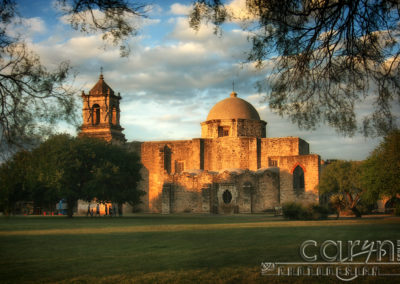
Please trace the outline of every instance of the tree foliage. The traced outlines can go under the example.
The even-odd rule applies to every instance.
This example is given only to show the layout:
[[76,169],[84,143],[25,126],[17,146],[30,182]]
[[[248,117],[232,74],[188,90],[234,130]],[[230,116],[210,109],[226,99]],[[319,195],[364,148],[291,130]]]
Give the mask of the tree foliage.
[[137,155],[120,146],[110,144],[102,140],[90,138],[74,138],[65,134],[53,136],[32,151],[18,153],[0,168],[1,187],[1,202],[5,208],[11,208],[18,201],[34,200],[36,206],[54,204],[61,199],[65,199],[68,205],[68,215],[72,216],[74,206],[79,199],[90,201],[96,198],[100,202],[114,202],[120,204],[127,202],[133,205],[140,203],[140,197],[144,193],[137,189],[137,184],[141,178],[140,174],[141,164]]
[[115,45],[120,44],[120,51],[122,56],[127,56],[130,50],[127,40],[132,36],[136,36],[138,31],[138,27],[134,20],[138,18],[145,17],[146,9],[146,5],[135,1],[117,0],[58,0],[57,3],[61,8],[68,19],[71,25],[75,30],[79,30],[85,33],[90,33],[99,32],[103,33],[103,40],[111,41]]
[[337,210],[341,208],[344,202],[345,207],[353,212],[359,218],[361,215],[357,207],[363,194],[365,191],[361,183],[361,162],[339,161],[335,161],[324,168],[321,175],[319,186],[320,194],[336,195],[340,195],[339,199],[338,201],[336,196],[333,204]]
[[362,180],[363,184],[368,190],[367,198],[374,200],[385,197],[393,198],[400,194],[400,130],[394,131],[384,138],[380,145],[373,151],[364,163],[363,168]]
[[[282,115],[288,116],[301,127],[311,129],[323,122],[333,127],[339,132],[346,135],[353,135],[358,129],[366,135],[383,135],[396,128],[396,116],[400,103],[400,91],[399,56],[400,52],[399,35],[400,5],[399,1],[385,0],[340,0],[334,1],[300,0],[246,0],[246,19],[235,19],[235,15],[220,0],[196,0],[190,19],[190,24],[195,29],[199,29],[203,21],[210,21],[218,27],[224,23],[236,20],[242,21],[244,30],[248,31],[252,47],[248,54],[248,61],[257,63],[258,68],[272,61],[273,67],[267,82],[260,82],[259,89],[267,92],[266,98],[271,109]],[[362,102],[372,108],[364,117],[357,117],[355,107]]]
[[30,200],[32,197],[32,193],[28,175],[31,169],[30,165],[31,157],[31,153],[26,151],[21,151],[13,156],[8,162],[0,165],[0,210],[8,214],[15,211],[18,202],[24,200]]
[[68,77],[70,68],[67,62],[62,62],[56,70],[49,71],[41,64],[39,56],[30,50],[20,37],[11,36],[9,31],[12,27],[12,23],[16,21],[15,1],[1,1],[0,6],[0,100],[0,149],[2,153],[6,152],[11,145],[20,148],[27,148],[39,140],[41,135],[49,131],[58,120],[69,120],[74,118],[74,111],[75,103],[72,90],[68,89],[64,83]]

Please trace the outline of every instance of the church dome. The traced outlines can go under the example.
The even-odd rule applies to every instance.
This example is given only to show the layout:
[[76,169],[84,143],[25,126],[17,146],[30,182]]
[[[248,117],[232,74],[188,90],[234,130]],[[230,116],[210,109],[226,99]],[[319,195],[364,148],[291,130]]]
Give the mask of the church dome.
[[257,111],[251,104],[244,100],[240,98],[238,98],[236,93],[232,92],[229,98],[223,100],[214,105],[214,106],[210,111],[207,117],[207,121],[211,120],[224,119],[243,119],[256,120],[260,120],[260,117]]

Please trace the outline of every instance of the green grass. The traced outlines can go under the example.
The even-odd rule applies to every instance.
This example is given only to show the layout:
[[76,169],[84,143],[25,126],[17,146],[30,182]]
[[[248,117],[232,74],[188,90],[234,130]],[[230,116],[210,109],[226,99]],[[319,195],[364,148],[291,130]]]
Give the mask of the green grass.
[[[400,240],[400,218],[331,220],[325,221],[286,221],[282,219],[264,215],[244,215],[222,216],[198,215],[148,215],[118,218],[96,218],[76,217],[72,219],[61,217],[22,217],[0,218],[0,282],[11,282],[15,283],[28,282],[57,282],[154,283],[290,283],[337,283],[337,278],[298,277],[294,278],[282,277],[260,276],[260,262],[265,261],[302,261],[298,253],[300,244],[305,240],[311,239],[321,242],[328,239],[339,240]],[[382,277],[367,277],[359,280],[370,283],[381,283]],[[400,283],[400,278],[393,277],[385,279],[385,283]]]

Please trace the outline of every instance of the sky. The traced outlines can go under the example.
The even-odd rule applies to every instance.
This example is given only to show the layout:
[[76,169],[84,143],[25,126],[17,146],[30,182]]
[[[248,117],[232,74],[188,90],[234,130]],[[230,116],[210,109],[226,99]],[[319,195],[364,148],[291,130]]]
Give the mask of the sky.
[[[322,125],[313,131],[300,129],[286,118],[273,113],[264,99],[265,94],[258,92],[255,85],[258,81],[266,79],[267,70],[255,68],[253,64],[246,63],[246,52],[250,47],[246,33],[235,23],[224,25],[220,35],[215,35],[212,26],[202,25],[198,33],[189,27],[187,16],[191,1],[151,1],[152,5],[148,7],[147,18],[134,20],[139,32],[138,35],[129,39],[131,53],[129,57],[120,57],[119,48],[111,45],[105,45],[100,34],[86,34],[73,30],[65,18],[51,0],[18,0],[18,9],[23,19],[22,24],[14,30],[24,36],[27,43],[40,57],[43,64],[51,70],[63,61],[69,61],[76,75],[73,85],[78,90],[77,97],[83,89],[87,93],[97,81],[102,67],[105,80],[115,91],[121,93],[121,122],[127,141],[149,141],[191,139],[201,136],[200,123],[205,120],[210,109],[219,101],[228,97],[232,90],[232,82],[239,97],[248,101],[257,109],[262,120],[267,121],[267,137],[299,136],[309,143],[311,152],[321,155],[322,159],[364,160],[379,143],[380,139],[365,138],[360,134],[350,137],[339,136],[332,128]],[[244,0],[227,1],[228,6],[239,14]],[[73,126],[61,123],[56,131],[77,134]],[[366,105],[357,105],[357,109],[363,110]]]

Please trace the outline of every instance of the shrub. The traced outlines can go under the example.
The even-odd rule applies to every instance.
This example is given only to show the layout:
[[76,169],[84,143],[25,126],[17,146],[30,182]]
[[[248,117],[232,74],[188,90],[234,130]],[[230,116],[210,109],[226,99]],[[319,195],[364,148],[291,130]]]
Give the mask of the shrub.
[[359,203],[357,204],[357,208],[363,216],[364,215],[372,213],[376,206],[376,202],[368,202],[365,200],[361,199]]
[[284,217],[288,219],[295,220],[310,220],[327,219],[329,213],[329,209],[327,207],[314,204],[311,204],[307,206],[306,207],[298,203],[294,202],[289,202],[284,204],[283,204],[282,208]]
[[303,216],[304,209],[302,205],[295,202],[287,202],[289,203],[284,203],[282,206],[283,216],[288,219],[295,220],[301,219]]
[[330,212],[328,207],[319,205],[312,205],[310,206],[312,209],[312,219],[327,219]]
[[397,205],[394,212],[396,216],[400,216],[400,204],[397,204]]

